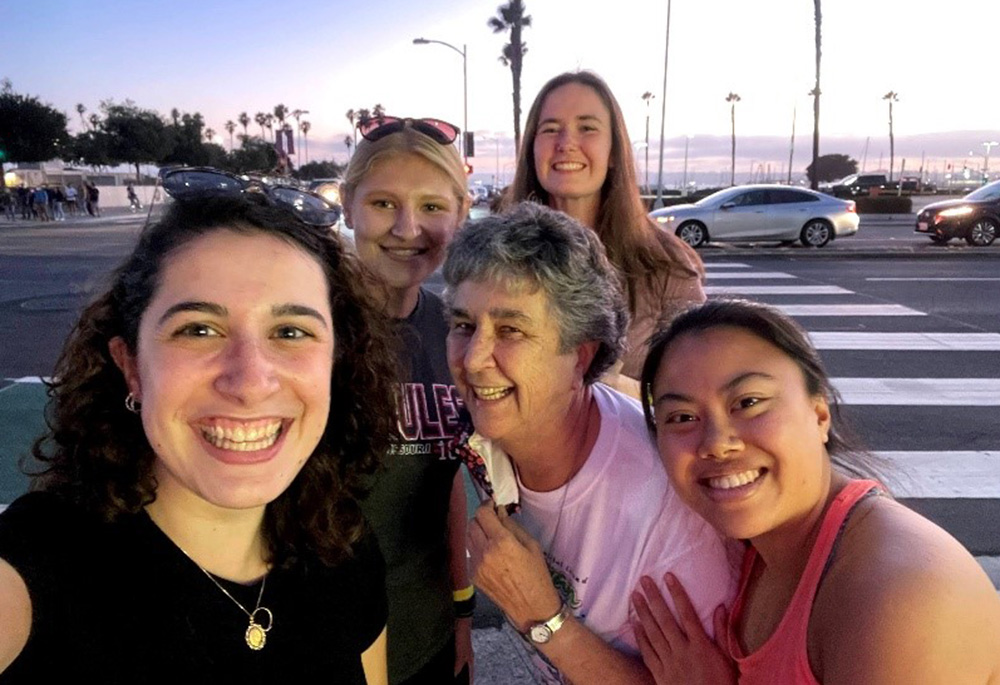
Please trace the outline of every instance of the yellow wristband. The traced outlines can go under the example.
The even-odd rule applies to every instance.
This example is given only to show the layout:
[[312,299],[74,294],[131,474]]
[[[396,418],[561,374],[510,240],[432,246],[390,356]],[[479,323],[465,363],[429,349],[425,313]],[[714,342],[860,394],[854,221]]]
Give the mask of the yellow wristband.
[[468,587],[458,590],[453,591],[453,602],[462,602],[471,598],[475,593],[475,589],[474,585],[469,585]]

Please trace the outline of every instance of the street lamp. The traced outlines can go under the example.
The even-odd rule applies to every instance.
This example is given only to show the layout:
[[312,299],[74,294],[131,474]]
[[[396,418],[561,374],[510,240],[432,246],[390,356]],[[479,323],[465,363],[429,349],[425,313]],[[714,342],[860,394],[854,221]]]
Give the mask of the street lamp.
[[435,44],[439,44],[447,47],[453,50],[462,56],[463,62],[463,132],[461,146],[463,161],[468,165],[468,157],[466,145],[466,137],[468,130],[468,124],[467,111],[468,107],[467,86],[467,53],[466,46],[464,43],[461,50],[452,44],[443,41],[423,38],[414,38],[412,43],[418,45]]
[[988,169],[989,157],[991,149],[996,146],[1000,145],[1000,142],[994,141],[982,142],[985,149],[984,164],[984,172],[983,170],[984,182],[988,180]]

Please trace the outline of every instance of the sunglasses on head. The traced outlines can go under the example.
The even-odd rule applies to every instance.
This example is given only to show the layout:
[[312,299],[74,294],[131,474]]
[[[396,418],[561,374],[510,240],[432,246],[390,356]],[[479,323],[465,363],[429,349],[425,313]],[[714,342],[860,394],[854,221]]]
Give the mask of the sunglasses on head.
[[456,139],[460,129],[454,125],[438,119],[428,118],[402,118],[390,116],[380,116],[358,124],[358,128],[364,139],[374,142],[384,137],[403,130],[408,126],[421,133],[425,134],[439,144],[446,145],[453,143]]
[[216,169],[202,167],[173,169],[161,172],[161,182],[166,193],[175,199],[180,200],[211,196],[242,196],[282,208],[291,212],[302,222],[313,226],[330,227],[339,223],[341,209],[317,194],[267,179],[254,179],[247,176],[239,176]]

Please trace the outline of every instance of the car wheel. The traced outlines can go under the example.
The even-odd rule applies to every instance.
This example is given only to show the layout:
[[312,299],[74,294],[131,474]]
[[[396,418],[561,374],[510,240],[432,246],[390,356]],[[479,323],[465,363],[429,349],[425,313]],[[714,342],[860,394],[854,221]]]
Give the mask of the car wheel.
[[982,247],[990,245],[996,238],[998,227],[996,222],[988,218],[980,218],[970,227],[966,235],[966,241],[969,245]]
[[832,240],[833,234],[833,229],[831,225],[824,220],[817,219],[809,222],[804,226],[800,234],[800,240],[803,245],[807,247],[823,247]]
[[681,225],[676,231],[676,235],[683,241],[692,247],[698,247],[708,242],[708,235],[706,227],[702,224],[698,222],[689,222]]

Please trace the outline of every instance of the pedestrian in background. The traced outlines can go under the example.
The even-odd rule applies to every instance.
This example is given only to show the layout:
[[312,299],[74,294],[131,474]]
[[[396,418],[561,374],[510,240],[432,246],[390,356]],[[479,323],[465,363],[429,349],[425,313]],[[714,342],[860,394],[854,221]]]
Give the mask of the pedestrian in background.
[[32,208],[37,218],[45,223],[50,220],[48,208],[49,200],[49,194],[43,186],[40,186],[32,192]]
[[363,508],[378,537],[387,564],[389,675],[392,684],[423,685],[470,682],[473,663],[471,630],[474,590],[469,582],[465,538],[467,511],[463,473],[446,445],[459,432],[459,413],[463,406],[449,373],[445,347],[447,328],[441,299],[422,284],[443,262],[447,246],[469,214],[469,199],[462,160],[453,144],[459,129],[436,119],[401,119],[388,116],[360,125],[363,140],[357,146],[340,188],[347,225],[353,230],[358,255],[379,279],[375,294],[393,320],[404,345],[402,377],[398,390],[398,433]]
[[16,215],[15,209],[16,199],[14,195],[5,187],[0,190],[0,207],[2,207],[5,218],[10,221],[16,221]]
[[126,189],[131,211],[134,212],[142,209],[142,206],[131,182],[129,182]]
[[65,221],[66,218],[64,210],[65,195],[60,184],[49,190],[50,196],[50,202],[52,209],[52,216],[54,221]]
[[812,685],[820,683],[873,683],[919,685],[1000,683],[1000,599],[983,569],[951,535],[894,500],[872,476],[871,457],[851,442],[839,412],[839,397],[805,331],[780,310],[753,302],[716,300],[682,313],[667,330],[655,335],[641,375],[645,414],[673,487],[687,505],[728,538],[745,541],[740,590],[730,612],[720,606],[715,613],[715,641],[708,637],[692,613],[684,589],[698,586],[669,577],[665,581],[675,609],[672,613],[650,577],[633,599],[641,622],[638,637],[644,660],[659,684],[681,682],[697,685]]
[[637,382],[649,337],[659,322],[667,321],[690,304],[705,301],[703,286],[704,266],[695,251],[673,235],[662,231],[647,215],[647,210],[640,197],[631,144],[620,107],[605,81],[591,72],[564,73],[549,80],[537,95],[529,111],[514,180],[504,198],[505,208],[525,200],[533,200],[564,212],[597,233],[611,261],[622,275],[631,319],[628,335],[628,346],[620,362],[604,379],[638,398]]
[[87,206],[88,213],[92,216],[101,217],[99,203],[100,195],[100,191],[94,183],[87,182],[86,186]]
[[65,193],[66,203],[70,216],[75,216],[77,212],[77,201],[78,197],[76,187],[72,184],[67,184]]

